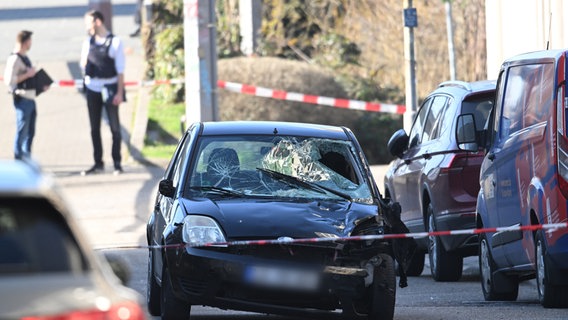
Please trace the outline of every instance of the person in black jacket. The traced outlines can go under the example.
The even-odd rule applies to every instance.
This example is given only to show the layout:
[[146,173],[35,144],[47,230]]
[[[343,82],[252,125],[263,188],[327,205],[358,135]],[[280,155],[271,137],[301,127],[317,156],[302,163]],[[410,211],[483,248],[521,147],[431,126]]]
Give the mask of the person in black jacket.
[[104,171],[103,152],[100,129],[103,107],[107,113],[112,137],[112,156],[114,167],[114,174],[120,174],[124,172],[121,163],[121,129],[118,106],[125,101],[124,76],[125,60],[124,50],[122,41],[105,28],[103,15],[98,11],[92,10],[85,13],[85,23],[89,36],[84,40],[80,62],[84,72],[84,82],[91,129],[91,135],[93,146],[94,165],[87,170],[83,171],[82,175],[100,173]]

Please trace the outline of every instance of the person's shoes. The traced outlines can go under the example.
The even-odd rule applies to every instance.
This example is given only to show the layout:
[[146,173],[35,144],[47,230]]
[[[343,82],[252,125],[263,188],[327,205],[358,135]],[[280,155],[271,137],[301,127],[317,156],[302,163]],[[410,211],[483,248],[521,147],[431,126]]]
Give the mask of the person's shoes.
[[82,171],[81,174],[83,176],[96,174],[103,173],[104,171],[104,166],[102,165],[94,165],[94,166],[87,170]]
[[120,175],[124,173],[124,172],[121,166],[115,166],[115,168],[113,173],[116,177],[116,175]]

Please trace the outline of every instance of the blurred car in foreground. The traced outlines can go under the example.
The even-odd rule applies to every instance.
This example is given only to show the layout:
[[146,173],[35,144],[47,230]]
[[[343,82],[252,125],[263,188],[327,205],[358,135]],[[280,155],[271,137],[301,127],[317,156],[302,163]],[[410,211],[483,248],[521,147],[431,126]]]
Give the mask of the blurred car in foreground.
[[[361,235],[381,235],[392,230],[385,224],[381,199],[360,146],[350,130],[342,127],[280,122],[208,122],[193,124],[182,138],[160,184],[154,210],[148,222],[149,263],[147,300],[150,313],[165,319],[189,318],[192,304],[265,313],[297,315],[341,310],[345,318],[392,319],[394,313],[396,284],[392,242],[385,240],[345,241],[341,237]],[[247,245],[235,245],[234,241],[245,241]],[[316,237],[329,240],[315,242]]]
[[[468,152],[459,148],[456,142],[457,118],[463,114],[472,114],[474,118],[479,146],[483,145],[483,130],[494,102],[496,82],[489,80],[471,82],[452,81],[441,83],[438,88],[429,94],[419,109],[409,135],[402,129],[394,133],[388,144],[389,151],[397,158],[390,164],[385,175],[385,196],[399,203],[402,209],[401,218],[412,232],[472,229],[476,227],[475,217],[477,196],[479,189],[479,176],[484,154],[483,150]],[[461,278],[463,266],[463,257],[477,255],[478,235],[453,235],[451,236],[433,236],[417,240],[418,248],[408,268],[408,275],[417,276],[422,273],[424,265],[424,254],[428,253],[432,277],[437,281],[456,281]]]
[[0,160],[0,319],[122,319],[145,319],[145,313],[140,304],[142,298],[137,293],[122,285],[105,259],[95,254],[82,236],[77,224],[50,176],[42,173],[36,165],[22,161]]

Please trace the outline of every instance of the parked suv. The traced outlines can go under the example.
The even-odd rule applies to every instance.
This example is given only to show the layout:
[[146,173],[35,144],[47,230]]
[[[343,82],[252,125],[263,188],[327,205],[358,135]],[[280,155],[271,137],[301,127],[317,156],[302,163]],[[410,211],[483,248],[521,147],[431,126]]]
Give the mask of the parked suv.
[[[430,93],[419,108],[409,134],[402,129],[395,132],[388,142],[388,149],[397,159],[391,162],[385,176],[385,196],[400,204],[402,209],[401,217],[411,232],[438,231],[475,228],[476,199],[479,188],[478,180],[483,153],[476,149],[472,152],[460,150],[456,142],[456,133],[457,117],[462,114],[472,114],[479,130],[475,137],[479,146],[484,138],[482,130],[493,106],[496,82],[488,80],[472,82],[451,81],[441,83],[436,90]],[[477,254],[477,235],[454,235],[440,237],[434,236],[417,240],[418,247],[407,271],[408,275],[418,276],[422,273],[424,266],[424,255],[428,252],[431,274],[436,281],[457,281],[462,277],[463,257]]]
[[[498,232],[480,234],[479,254],[482,288],[486,300],[516,300],[520,281],[536,278],[539,300],[544,307],[568,307],[568,232],[566,228],[538,230],[539,226],[545,224],[566,223],[568,219],[568,97],[566,86],[568,70],[568,53],[565,49],[535,52],[516,56],[504,62],[500,71],[495,107],[490,117],[487,137],[486,154],[481,167],[480,182],[481,187],[477,201],[477,227],[497,228]],[[472,142],[473,130],[458,137],[466,148]],[[461,123],[473,122],[470,115],[463,115],[457,120]],[[535,228],[524,232],[520,227]]]

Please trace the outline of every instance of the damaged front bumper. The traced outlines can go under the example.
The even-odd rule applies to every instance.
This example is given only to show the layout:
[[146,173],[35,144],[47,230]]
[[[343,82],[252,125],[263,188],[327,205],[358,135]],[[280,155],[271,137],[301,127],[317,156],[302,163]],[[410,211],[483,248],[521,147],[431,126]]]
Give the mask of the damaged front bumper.
[[225,309],[236,309],[257,312],[295,315],[342,309],[344,313],[357,314],[362,312],[358,306],[365,305],[364,301],[369,287],[372,283],[374,267],[382,262],[375,256],[347,265],[333,265],[328,262],[323,264],[306,263],[296,260],[278,259],[231,253],[228,248],[184,248],[168,256],[168,263],[174,291],[177,296],[193,305],[207,305]]

